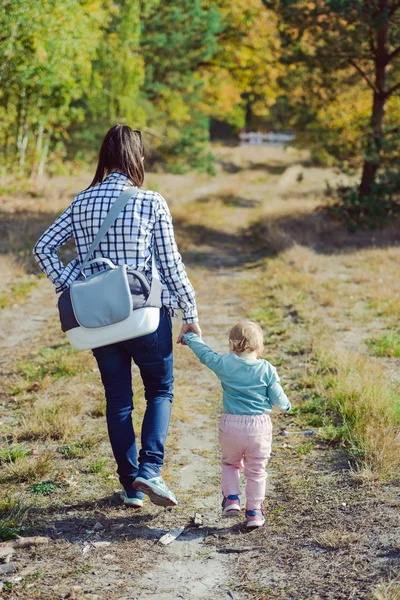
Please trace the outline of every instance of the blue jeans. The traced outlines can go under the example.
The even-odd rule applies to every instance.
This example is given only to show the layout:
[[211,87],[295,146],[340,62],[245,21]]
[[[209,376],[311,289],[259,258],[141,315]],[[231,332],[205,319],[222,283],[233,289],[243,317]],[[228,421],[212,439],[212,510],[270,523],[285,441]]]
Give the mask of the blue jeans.
[[[94,349],[93,353],[97,361],[105,391],[107,404],[106,415],[109,436],[114,456],[118,466],[117,472],[121,483],[127,491],[132,491],[131,484],[137,476],[148,479],[160,475],[160,468],[163,464],[164,450],[170,420],[173,397],[173,364],[171,316],[164,306],[161,310],[159,327],[156,332],[140,337]],[[132,422],[133,399],[131,371],[132,358],[139,368],[145,389],[146,409],[141,430],[141,448],[138,461],[135,435]],[[142,493],[136,492],[136,497],[142,497]]]

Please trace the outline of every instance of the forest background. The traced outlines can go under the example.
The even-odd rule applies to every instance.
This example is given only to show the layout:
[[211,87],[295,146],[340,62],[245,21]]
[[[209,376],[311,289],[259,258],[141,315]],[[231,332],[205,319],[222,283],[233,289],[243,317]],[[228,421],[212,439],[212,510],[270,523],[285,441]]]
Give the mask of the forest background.
[[214,171],[210,139],[236,140],[240,129],[290,131],[296,134],[295,143],[310,150],[312,160],[358,175],[359,181],[355,189],[343,188],[333,191],[343,212],[354,221],[376,222],[398,210],[400,179],[398,160],[400,145],[400,3],[395,0],[180,0],[45,0],[38,2],[3,0],[0,15],[0,176],[36,177],[81,168],[94,161],[103,133],[116,121],[143,130],[152,167],[180,173],[188,169]]

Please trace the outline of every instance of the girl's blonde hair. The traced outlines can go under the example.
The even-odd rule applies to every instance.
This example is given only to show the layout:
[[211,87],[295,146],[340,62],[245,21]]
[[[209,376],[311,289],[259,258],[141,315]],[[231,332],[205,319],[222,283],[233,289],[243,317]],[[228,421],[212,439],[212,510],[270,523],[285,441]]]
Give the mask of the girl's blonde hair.
[[231,348],[235,353],[252,352],[256,351],[258,356],[262,354],[264,346],[263,341],[264,338],[262,329],[257,323],[247,320],[242,320],[232,327],[229,334],[229,339],[231,343]]

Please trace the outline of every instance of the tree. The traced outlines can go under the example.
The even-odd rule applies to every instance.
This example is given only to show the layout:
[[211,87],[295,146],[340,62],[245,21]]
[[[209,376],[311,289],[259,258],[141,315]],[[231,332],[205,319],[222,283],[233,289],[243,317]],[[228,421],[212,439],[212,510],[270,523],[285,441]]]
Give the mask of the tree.
[[234,2],[227,0],[215,0],[214,4],[219,7],[223,26],[218,36],[218,50],[208,62],[202,64],[203,74],[206,84],[207,111],[210,116],[240,128],[246,126],[251,128],[253,115],[264,117],[268,115],[270,107],[274,104],[278,92],[277,79],[282,70],[279,60],[279,41],[276,28],[277,19],[272,11],[260,11],[260,0],[238,0]]
[[303,86],[308,85],[308,98],[312,95],[311,110],[317,111],[323,106],[333,101],[336,95],[352,88],[369,89],[372,94],[367,131],[360,128],[359,135],[363,140],[363,164],[361,181],[358,192],[360,199],[372,196],[377,173],[381,166],[385,145],[390,136],[385,129],[385,114],[389,100],[400,91],[400,1],[393,0],[263,0],[264,6],[275,11],[278,16],[281,41],[283,52],[283,61],[292,69],[298,70],[294,77],[298,81],[303,75]]
[[220,11],[214,2],[206,3],[201,0],[170,0],[155,7],[143,18],[140,48],[145,67],[145,77],[142,92],[142,101],[146,109],[148,126],[157,132],[159,136],[153,141],[159,157],[176,169],[183,169],[188,166],[202,169],[211,167],[211,156],[207,153],[208,133],[208,120],[205,111],[204,94],[205,88],[202,73],[202,65],[210,60],[217,51],[218,35],[222,28]]
[[13,163],[16,155],[19,164],[20,172],[24,171],[27,156],[30,152],[30,165],[34,174],[43,171],[50,142],[66,135],[66,129],[72,121],[81,117],[83,113],[72,104],[73,100],[80,97],[88,87],[92,62],[100,37],[100,28],[107,18],[107,13],[101,0],[46,0],[29,4],[23,0],[5,0],[0,15],[0,115],[4,120],[0,130],[0,140],[9,163]]

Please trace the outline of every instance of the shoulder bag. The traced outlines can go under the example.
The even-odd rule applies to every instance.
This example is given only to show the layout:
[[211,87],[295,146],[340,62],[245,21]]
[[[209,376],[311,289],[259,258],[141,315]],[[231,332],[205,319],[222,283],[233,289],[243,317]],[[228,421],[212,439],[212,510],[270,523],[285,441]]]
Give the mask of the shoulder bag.
[[[80,272],[81,276],[75,281],[59,297],[58,306],[62,330],[65,332],[71,344],[78,350],[91,349],[153,333],[159,325],[161,302],[161,284],[156,267],[154,242],[152,252],[152,277],[150,285],[144,274],[125,265],[115,265],[110,259],[101,257],[89,260],[95,250],[126,205],[140,190],[132,187],[122,192],[109,211],[83,261]],[[96,263],[102,263],[109,267],[89,276],[85,276],[85,268]]]

